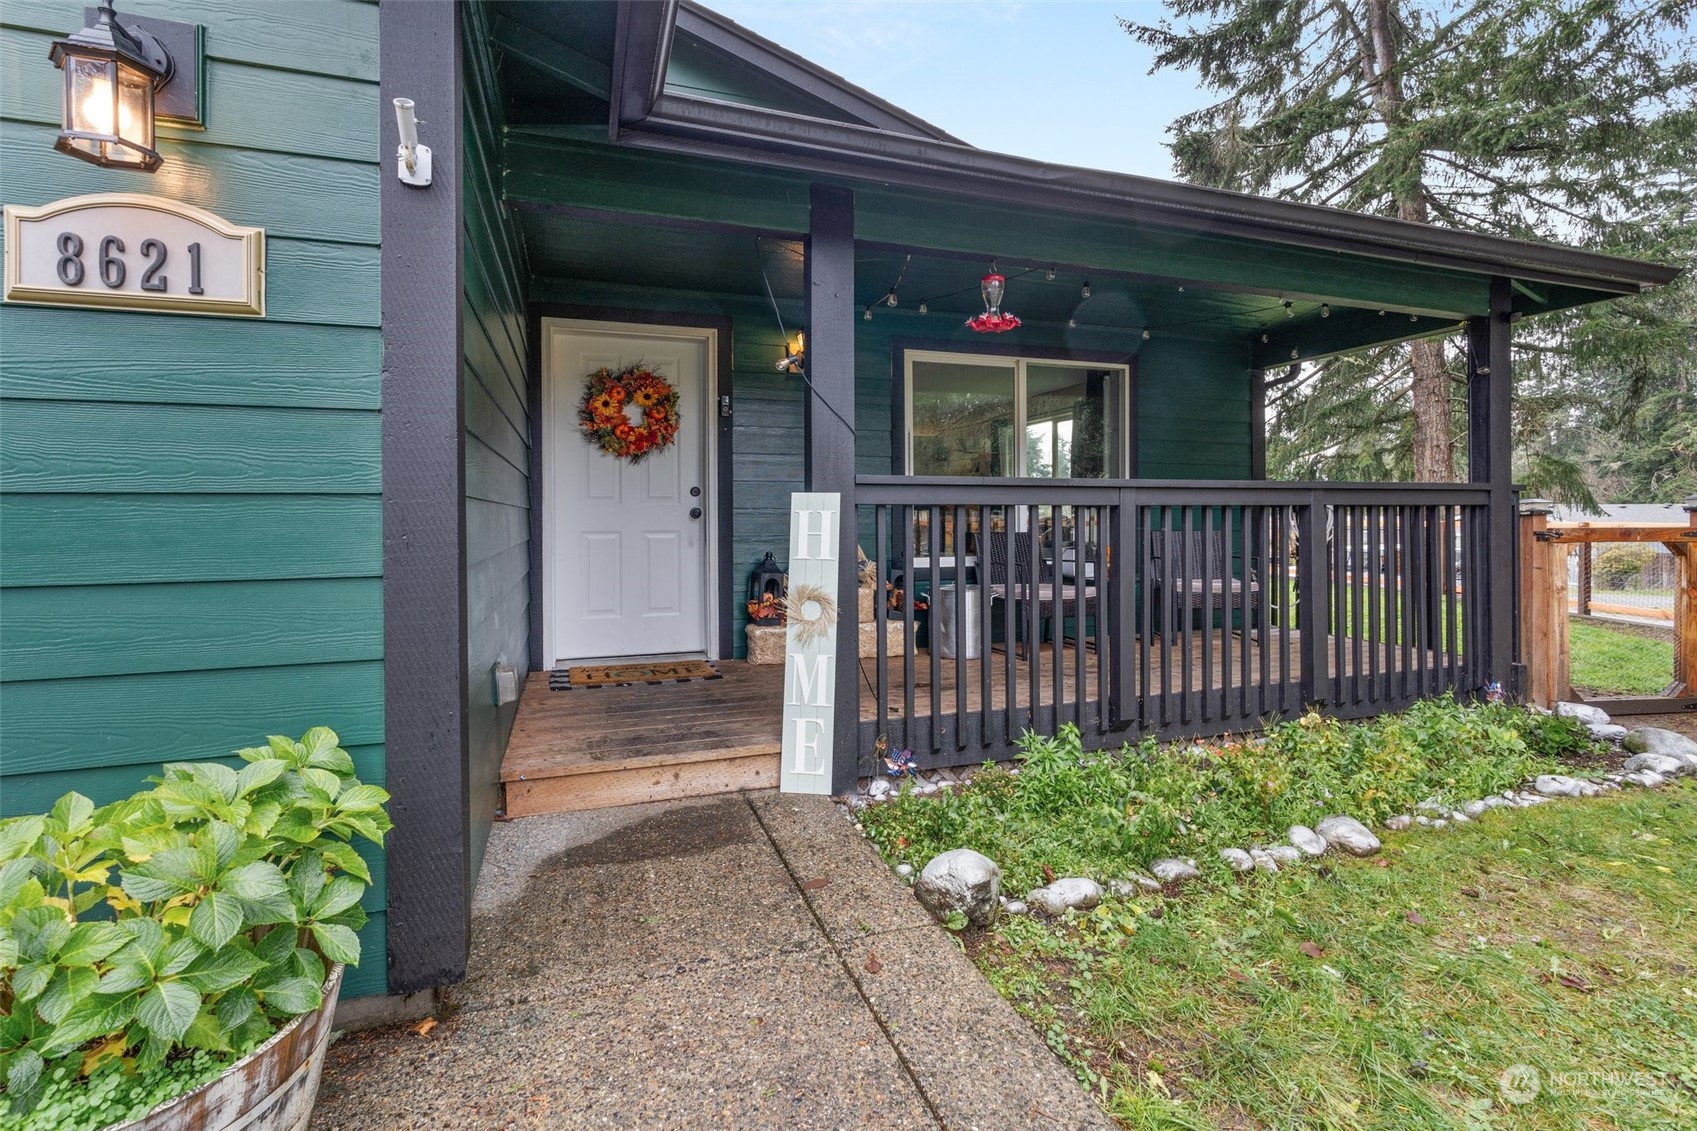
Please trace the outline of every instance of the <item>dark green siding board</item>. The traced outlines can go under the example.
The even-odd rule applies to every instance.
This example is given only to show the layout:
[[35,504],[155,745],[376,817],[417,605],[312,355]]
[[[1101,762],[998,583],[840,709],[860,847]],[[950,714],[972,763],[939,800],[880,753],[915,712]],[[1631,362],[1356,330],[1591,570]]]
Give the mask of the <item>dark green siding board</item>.
[[0,680],[30,680],[381,659],[380,580],[363,578],[298,581],[239,582],[0,589],[0,625],[4,626],[6,647],[0,651]]
[[9,774],[219,757],[268,733],[300,734],[315,725],[329,725],[350,745],[382,742],[383,730],[380,662],[358,662],[230,670],[131,675],[99,678],[13,682],[0,685],[0,714],[6,719],[6,764]]
[[495,706],[492,669],[497,662],[514,665],[522,682],[529,669],[530,480],[532,420],[529,325],[526,292],[529,274],[519,226],[503,204],[499,122],[502,110],[489,43],[488,11],[479,4],[463,8],[462,286],[463,362],[461,374],[465,412],[465,506],[467,577],[466,663],[471,865],[475,877],[495,814],[500,768],[517,705]]
[[[206,50],[209,59],[229,60],[373,82],[378,78],[377,5],[316,0],[292,0],[288,3],[260,5],[250,0],[124,0],[121,13],[194,22],[207,25]],[[0,22],[57,36],[76,31],[82,24],[82,5],[61,0],[8,0],[0,12]]]
[[[229,143],[257,150],[369,162],[377,149],[376,85],[364,82],[344,81],[214,60],[207,65],[207,113],[216,114],[221,136]],[[63,82],[60,72],[40,62],[47,58],[53,36],[18,32],[0,41],[0,90],[6,119],[59,127]],[[201,131],[160,124],[158,136],[198,142]]]
[[373,496],[288,496],[0,495],[0,542],[5,546],[0,586],[24,586],[376,576],[381,572],[379,534],[380,500]]
[[0,490],[43,493],[142,492],[369,494],[379,490],[379,419],[377,413],[357,411],[15,401],[0,403]]
[[474,435],[468,435],[466,445],[466,492],[468,498],[504,504],[523,508],[528,506],[529,478],[526,472],[516,467],[486,445]]
[[361,965],[345,972],[341,994],[344,999],[351,1000],[356,998],[381,995],[387,992],[386,950],[387,946],[386,925],[386,912],[379,911],[374,913],[368,912],[368,922],[358,933],[361,946]]
[[[381,338],[374,329],[282,324],[255,320],[223,320],[218,323],[216,352],[205,348],[206,321],[195,317],[12,306],[2,308],[5,343],[0,352],[0,396],[8,398],[174,404],[245,405],[320,408],[376,409],[380,402]],[[64,340],[89,340],[114,332],[124,343],[123,364],[115,364],[101,352],[62,349]]]
[[65,197],[96,192],[168,193],[175,198],[214,211],[233,223],[264,227],[271,239],[306,239],[376,245],[379,241],[376,199],[380,173],[375,165],[263,152],[161,137],[157,147],[166,163],[158,174],[97,169],[52,153],[55,130],[45,126],[8,122],[0,130],[0,163],[6,170],[6,203],[37,205]]

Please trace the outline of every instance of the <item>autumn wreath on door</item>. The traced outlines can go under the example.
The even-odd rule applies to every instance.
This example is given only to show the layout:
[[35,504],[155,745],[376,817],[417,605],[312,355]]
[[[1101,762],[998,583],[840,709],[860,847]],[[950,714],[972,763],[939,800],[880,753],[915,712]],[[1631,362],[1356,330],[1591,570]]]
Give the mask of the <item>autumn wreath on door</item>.
[[604,367],[590,375],[579,413],[580,423],[588,440],[609,455],[636,463],[651,452],[674,444],[679,426],[678,391],[669,381],[638,363],[617,371]]

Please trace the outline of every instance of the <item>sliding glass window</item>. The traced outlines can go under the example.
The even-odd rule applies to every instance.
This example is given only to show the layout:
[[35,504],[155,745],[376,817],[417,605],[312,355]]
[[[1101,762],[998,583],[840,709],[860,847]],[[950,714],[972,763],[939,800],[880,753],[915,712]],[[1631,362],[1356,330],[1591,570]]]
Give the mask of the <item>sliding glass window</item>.
[[906,468],[910,475],[925,476],[1084,478],[1117,478],[1126,476],[1129,367],[910,351],[905,358],[907,401]]

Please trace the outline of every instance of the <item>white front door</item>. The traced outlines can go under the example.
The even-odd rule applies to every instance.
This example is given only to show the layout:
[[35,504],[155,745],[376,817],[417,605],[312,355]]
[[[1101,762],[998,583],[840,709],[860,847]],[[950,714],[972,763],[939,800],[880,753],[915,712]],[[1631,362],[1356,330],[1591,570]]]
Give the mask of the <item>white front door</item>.
[[[706,652],[708,644],[708,545],[711,526],[707,415],[710,332],[545,321],[544,375],[545,563],[545,649],[552,662]],[[636,463],[604,453],[587,439],[577,420],[589,376],[604,367],[617,371],[639,362],[679,389],[679,429],[674,444],[650,452]]]

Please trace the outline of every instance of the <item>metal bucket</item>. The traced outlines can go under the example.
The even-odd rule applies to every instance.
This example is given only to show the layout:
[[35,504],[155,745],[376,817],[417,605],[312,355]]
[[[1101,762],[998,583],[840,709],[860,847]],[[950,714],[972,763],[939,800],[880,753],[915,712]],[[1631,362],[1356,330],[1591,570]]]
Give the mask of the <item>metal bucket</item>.
[[313,1110],[343,975],[343,965],[333,966],[323,987],[323,1002],[318,1010],[296,1017],[249,1055],[238,1061],[216,1079],[157,1107],[138,1119],[110,1126],[106,1131],[181,1131],[187,1127],[202,1131],[305,1131]]

